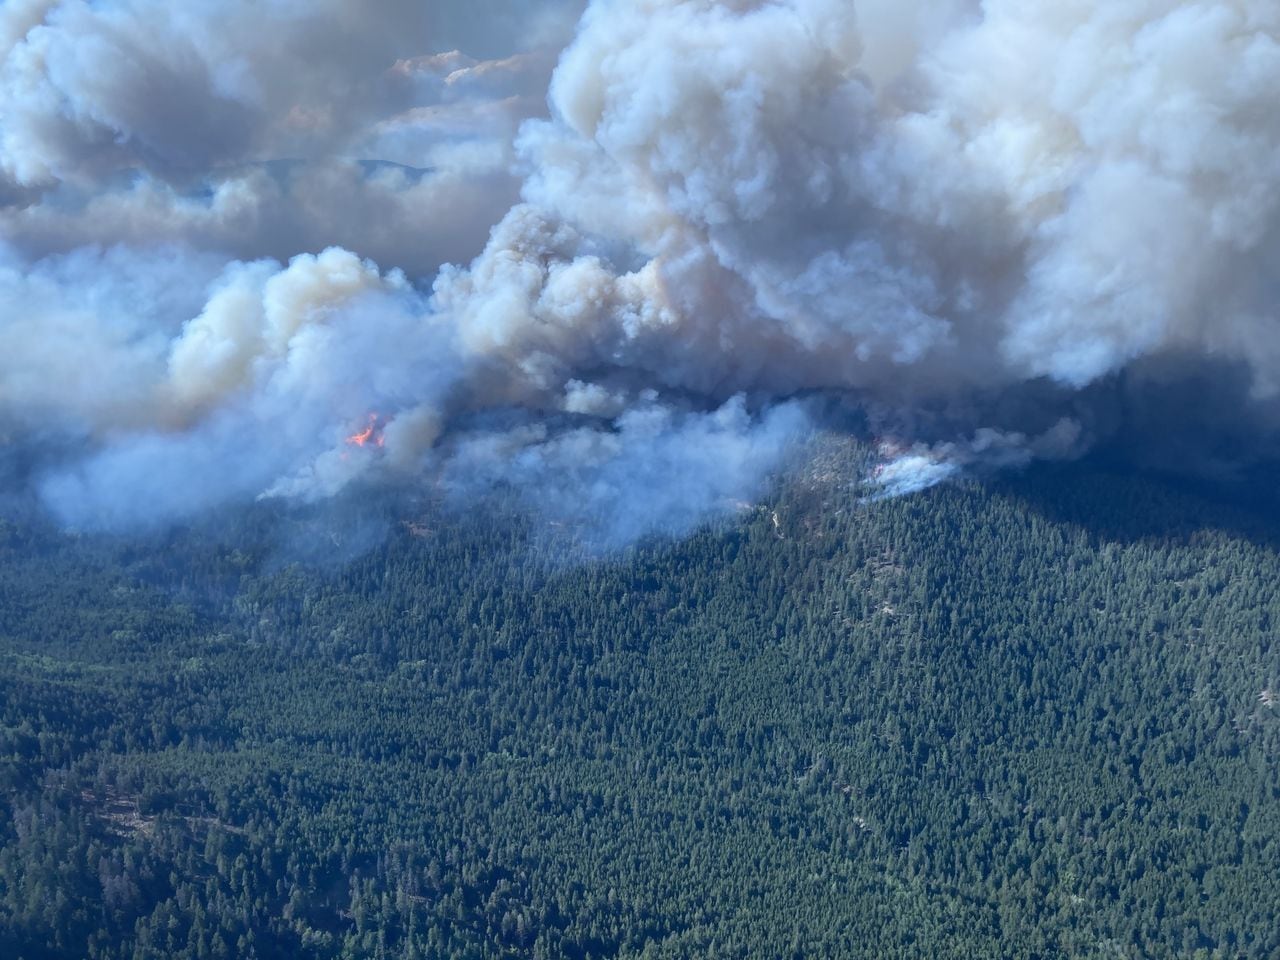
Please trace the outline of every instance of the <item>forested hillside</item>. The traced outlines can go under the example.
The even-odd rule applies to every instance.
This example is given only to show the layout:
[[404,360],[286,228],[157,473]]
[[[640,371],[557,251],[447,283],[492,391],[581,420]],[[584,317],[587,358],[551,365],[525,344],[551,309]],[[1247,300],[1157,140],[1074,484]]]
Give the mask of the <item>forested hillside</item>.
[[826,449],[763,504],[681,542],[655,542],[607,557],[572,549],[573,533],[493,509],[458,515],[424,504],[399,517],[378,545],[350,557],[343,537],[310,539],[305,563],[283,546],[324,520],[254,508],[211,526],[126,541],[68,534],[13,519],[0,528],[0,955],[13,958],[654,957],[1272,957],[1280,955],[1280,656],[1280,553],[1270,517],[1157,480],[1080,464],[867,502],[849,481],[863,468],[856,450]]

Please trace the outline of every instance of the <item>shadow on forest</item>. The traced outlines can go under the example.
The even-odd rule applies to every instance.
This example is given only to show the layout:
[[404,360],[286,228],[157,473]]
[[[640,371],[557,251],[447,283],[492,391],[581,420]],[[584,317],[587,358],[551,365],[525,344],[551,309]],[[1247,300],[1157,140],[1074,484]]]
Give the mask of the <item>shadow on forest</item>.
[[1212,479],[1135,466],[1115,456],[1099,454],[1068,464],[1038,464],[1021,473],[1000,475],[984,485],[990,492],[1009,496],[1029,510],[1049,520],[1079,526],[1100,541],[1131,543],[1147,540],[1182,543],[1207,530],[1221,531],[1280,553],[1280,496],[1274,480],[1280,473],[1280,464],[1259,465],[1229,477]]

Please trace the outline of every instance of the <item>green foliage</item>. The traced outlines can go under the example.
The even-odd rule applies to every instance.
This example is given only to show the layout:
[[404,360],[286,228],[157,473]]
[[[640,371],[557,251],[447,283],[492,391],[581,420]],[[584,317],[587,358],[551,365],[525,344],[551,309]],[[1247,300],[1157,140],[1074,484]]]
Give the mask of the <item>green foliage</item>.
[[270,546],[281,522],[258,511],[225,520],[227,527],[126,544],[8,524],[0,547],[0,955],[20,958],[393,957],[1268,957],[1280,954],[1280,773],[1280,668],[1272,638],[1280,617],[1280,558],[1263,519],[1162,483],[1079,468],[865,504],[842,478],[857,474],[856,452],[822,458],[740,522],[611,558],[555,563],[565,547],[496,508],[465,519],[434,511],[352,561],[326,566],[281,566]]

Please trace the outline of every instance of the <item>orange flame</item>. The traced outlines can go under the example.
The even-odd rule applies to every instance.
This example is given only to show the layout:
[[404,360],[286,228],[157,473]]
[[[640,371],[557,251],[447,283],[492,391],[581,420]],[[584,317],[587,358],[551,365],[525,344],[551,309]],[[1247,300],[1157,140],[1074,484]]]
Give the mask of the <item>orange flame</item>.
[[363,448],[370,444],[377,447],[383,447],[384,439],[382,432],[382,426],[379,422],[379,416],[376,412],[368,415],[368,422],[363,430],[346,437],[347,444]]

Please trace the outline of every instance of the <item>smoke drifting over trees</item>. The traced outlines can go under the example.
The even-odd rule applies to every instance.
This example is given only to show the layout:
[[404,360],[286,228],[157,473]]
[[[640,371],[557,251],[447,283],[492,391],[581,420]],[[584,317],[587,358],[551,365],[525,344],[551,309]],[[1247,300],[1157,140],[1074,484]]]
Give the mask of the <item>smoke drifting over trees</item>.
[[[1076,455],[1098,441],[1149,429],[1176,443],[1182,426],[1148,398],[1196,388],[1190,436],[1246,428],[1271,444],[1280,382],[1276,276],[1280,274],[1280,7],[1262,0],[1019,3],[645,0],[574,2],[184,3],[12,0],[0,9],[0,433],[10,458],[46,446],[29,480],[64,521],[108,525],[178,518],[239,497],[325,498],[360,477],[429,475],[459,490],[511,482],[568,516],[580,507],[611,516],[606,534],[625,541],[662,522],[684,528],[755,494],[805,432],[839,408],[898,442],[883,475],[888,492],[911,490],[971,465]],[[346,443],[374,415],[379,444]]]

